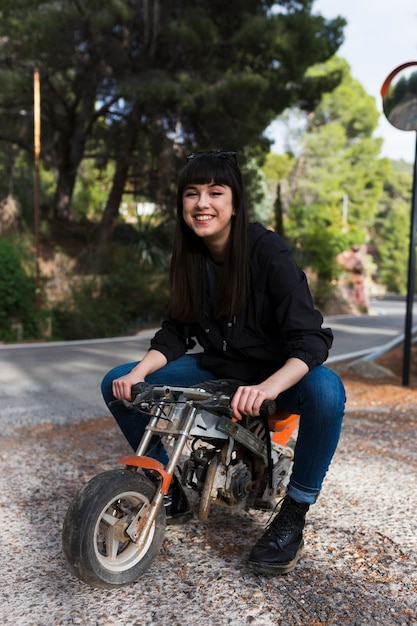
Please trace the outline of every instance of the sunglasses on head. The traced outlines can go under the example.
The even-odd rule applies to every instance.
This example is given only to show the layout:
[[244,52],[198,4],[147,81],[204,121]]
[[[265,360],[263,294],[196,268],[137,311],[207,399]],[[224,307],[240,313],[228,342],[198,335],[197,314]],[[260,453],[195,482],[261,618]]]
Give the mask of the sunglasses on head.
[[229,160],[238,166],[237,151],[202,151],[200,152],[194,152],[186,156],[186,160],[189,161],[202,156],[211,156],[222,159]]

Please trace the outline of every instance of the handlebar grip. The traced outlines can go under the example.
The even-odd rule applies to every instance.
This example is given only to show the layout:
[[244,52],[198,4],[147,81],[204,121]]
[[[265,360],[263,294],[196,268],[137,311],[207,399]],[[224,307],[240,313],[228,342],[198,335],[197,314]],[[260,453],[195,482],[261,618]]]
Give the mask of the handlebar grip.
[[136,405],[141,402],[150,400],[153,391],[153,387],[151,384],[144,382],[139,382],[132,386],[131,390],[131,394],[132,400]]
[[131,390],[131,394],[132,398],[133,398],[144,391],[145,391],[148,385],[147,383],[143,382],[139,382],[132,386]]
[[262,404],[261,406],[260,413],[267,416],[272,415],[276,412],[276,402],[273,400],[265,400]]
[[[273,400],[265,400],[262,404],[260,408],[260,416],[266,416],[273,415],[276,411],[276,402]],[[221,395],[220,398],[220,403],[230,405],[233,396]]]

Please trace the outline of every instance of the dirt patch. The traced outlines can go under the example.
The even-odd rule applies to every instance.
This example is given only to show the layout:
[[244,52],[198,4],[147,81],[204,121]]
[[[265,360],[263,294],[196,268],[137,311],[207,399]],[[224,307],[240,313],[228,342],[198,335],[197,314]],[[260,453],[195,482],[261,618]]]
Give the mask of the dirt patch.
[[403,372],[403,348],[399,347],[384,355],[374,362],[363,361],[355,366],[351,364],[335,367],[344,382],[347,393],[347,408],[354,409],[360,408],[385,407],[387,411],[396,412],[413,406],[417,409],[417,348],[412,347],[410,361],[410,380],[408,385],[404,386],[402,382]]

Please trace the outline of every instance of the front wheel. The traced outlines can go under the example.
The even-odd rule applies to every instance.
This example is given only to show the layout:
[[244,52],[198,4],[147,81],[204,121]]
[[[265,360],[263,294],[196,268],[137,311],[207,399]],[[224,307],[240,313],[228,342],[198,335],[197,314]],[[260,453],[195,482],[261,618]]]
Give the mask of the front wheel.
[[146,511],[155,491],[155,485],[143,475],[124,469],[119,469],[101,473],[85,484],[71,502],[64,520],[62,535],[63,550],[71,571],[81,580],[94,587],[101,588],[112,588],[132,583],[143,575],[157,555],[164,538],[166,525],[165,509],[162,505],[142,547],[132,541],[126,531],[133,519]]

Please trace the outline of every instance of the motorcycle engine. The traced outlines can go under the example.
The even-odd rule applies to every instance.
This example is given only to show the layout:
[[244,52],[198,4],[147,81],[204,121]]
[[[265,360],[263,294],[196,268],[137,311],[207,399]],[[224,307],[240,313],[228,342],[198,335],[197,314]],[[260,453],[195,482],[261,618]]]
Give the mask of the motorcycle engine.
[[[217,493],[216,499],[219,504],[223,504],[227,506],[235,506],[244,501],[250,493],[252,488],[252,476],[250,470],[244,462],[241,460],[236,463],[228,465],[218,464],[211,488]],[[208,468],[213,455],[208,454],[207,450],[203,448],[199,448],[192,453],[184,466],[182,477],[182,483],[201,493],[205,486],[206,477]]]
[[247,466],[241,461],[236,465],[229,466],[227,474],[228,474],[228,488],[226,492],[232,503],[236,502],[240,502],[246,499],[251,490],[252,480],[252,476]]
[[199,492],[203,489],[209,464],[213,454],[209,455],[208,450],[203,448],[198,448],[192,451],[189,458],[184,464],[182,476],[182,483],[187,486]]

